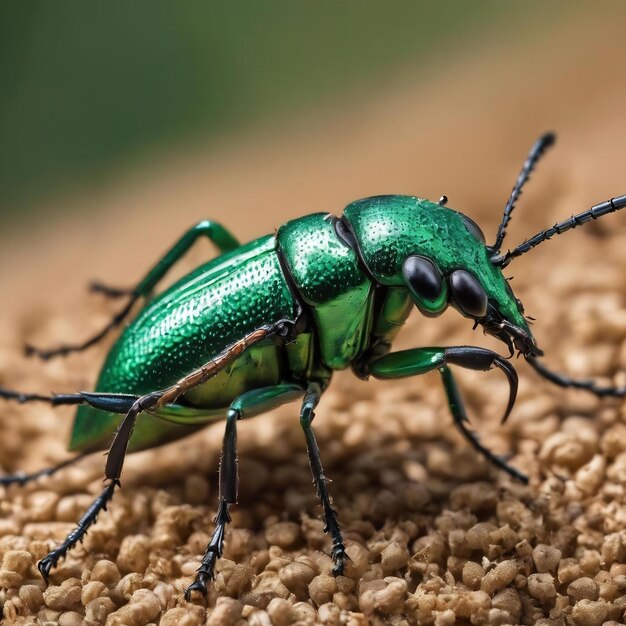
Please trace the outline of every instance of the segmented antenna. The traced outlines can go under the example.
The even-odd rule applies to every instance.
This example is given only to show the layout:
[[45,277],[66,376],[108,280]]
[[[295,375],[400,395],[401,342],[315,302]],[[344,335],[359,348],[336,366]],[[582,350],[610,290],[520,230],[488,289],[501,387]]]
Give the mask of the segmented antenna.
[[546,149],[553,145],[556,140],[556,135],[552,132],[546,132],[533,145],[519,174],[506,205],[504,209],[502,221],[498,229],[495,242],[490,248],[494,256],[497,256],[500,251],[502,244],[506,234],[506,228],[510,220],[515,204],[522,192],[522,188],[529,178],[536,164],[543,155]]
[[503,268],[507,266],[513,258],[521,256],[535,247],[544,241],[548,240],[555,235],[559,235],[573,228],[583,225],[591,220],[594,220],[616,211],[626,208],[626,195],[622,195],[593,206],[591,209],[573,216],[557,224],[550,228],[540,232],[525,241],[514,249],[503,255],[499,255],[491,259],[492,263]]

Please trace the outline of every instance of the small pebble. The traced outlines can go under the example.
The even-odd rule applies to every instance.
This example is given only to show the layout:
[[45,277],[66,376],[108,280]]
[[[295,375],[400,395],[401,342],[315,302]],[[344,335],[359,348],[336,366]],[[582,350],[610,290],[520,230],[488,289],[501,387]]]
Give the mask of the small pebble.
[[562,552],[557,548],[544,544],[539,544],[533,549],[532,556],[537,572],[542,573],[551,572],[555,572],[562,558]]
[[241,617],[243,608],[242,603],[236,599],[224,597],[219,597],[216,604],[207,621],[207,626],[234,626]]
[[496,565],[495,568],[487,572],[484,577],[481,584],[481,590],[490,595],[506,586],[512,582],[518,572],[518,567],[515,561],[507,560]]
[[91,580],[99,581],[105,584],[109,588],[116,586],[119,582],[121,578],[119,570],[116,564],[108,560],[101,560],[96,563],[91,572]]
[[535,598],[544,604],[546,604],[553,600],[556,596],[556,589],[553,576],[548,573],[538,573],[529,575],[527,582],[529,593]]
[[577,626],[601,626],[607,617],[608,609],[605,603],[600,601],[594,601],[586,599],[582,599],[575,604],[572,610],[572,617]]
[[308,587],[311,600],[319,607],[320,606],[331,601],[337,587],[335,578],[329,575],[321,574],[312,579]]
[[567,594],[576,601],[585,599],[590,600],[597,600],[599,596],[599,586],[597,582],[588,577],[581,577],[570,583],[567,589]]

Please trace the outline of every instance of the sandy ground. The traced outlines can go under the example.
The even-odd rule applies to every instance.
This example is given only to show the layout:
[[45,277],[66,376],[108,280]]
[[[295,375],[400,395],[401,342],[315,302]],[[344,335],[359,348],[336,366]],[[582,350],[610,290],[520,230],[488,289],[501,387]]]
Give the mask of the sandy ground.
[[[486,467],[453,429],[437,376],[391,383],[359,382],[346,372],[337,376],[317,411],[316,430],[352,561],[343,578],[330,577],[329,539],[324,535],[294,405],[240,426],[241,490],[216,581],[206,601],[188,605],[182,597],[208,541],[216,505],[216,472],[222,429],[220,424],[178,443],[132,456],[126,464],[122,490],[87,538],[55,572],[46,591],[33,564],[67,533],[101,487],[102,457],[97,455],[55,477],[26,487],[5,489],[0,505],[0,602],[4,602],[4,623],[115,624],[379,624],[623,624],[626,581],[626,420],[621,402],[556,390],[519,363],[521,382],[518,403],[507,426],[497,423],[508,392],[498,373],[460,375],[474,425],[494,450],[514,453],[511,462],[532,476],[527,488]],[[108,318],[115,306],[84,294],[81,286],[94,276],[119,284],[131,284],[183,229],[203,217],[219,218],[245,240],[273,229],[287,219],[316,210],[338,211],[353,198],[388,192],[450,197],[450,206],[466,212],[492,234],[526,150],[541,130],[556,128],[562,139],[525,192],[510,230],[509,245],[599,201],[626,192],[623,162],[626,59],[618,44],[622,21],[600,14],[537,34],[534,44],[501,41],[498,54],[486,46],[436,74],[390,78],[376,96],[343,103],[306,121],[292,119],[238,143],[151,167],[116,184],[70,200],[67,216],[14,226],[3,233],[0,254],[0,384],[44,392],[91,388],[107,346],[45,365],[21,357],[24,340],[46,346],[87,336]],[[626,383],[626,228],[622,214],[541,247],[512,265],[513,287],[537,321],[534,329],[549,363],[576,375]],[[0,463],[5,471],[34,470],[63,458],[72,411],[3,404]],[[470,343],[495,347],[452,311],[435,321],[412,316],[398,346]],[[186,267],[205,258],[208,248],[197,246]]]

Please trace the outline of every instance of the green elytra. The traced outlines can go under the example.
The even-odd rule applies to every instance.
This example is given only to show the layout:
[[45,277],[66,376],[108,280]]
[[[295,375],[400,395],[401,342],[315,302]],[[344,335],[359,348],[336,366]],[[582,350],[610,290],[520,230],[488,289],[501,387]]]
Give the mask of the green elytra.
[[[554,141],[554,134],[546,133],[533,146],[512,191],[493,245],[486,245],[483,233],[471,219],[446,207],[445,195],[438,204],[410,196],[380,196],[353,202],[339,218],[322,212],[293,220],[267,236],[242,246],[222,225],[204,220],[189,230],[131,291],[96,286],[108,296],[130,296],[126,306],[103,331],[80,345],[44,351],[29,347],[27,351],[45,358],[82,350],[96,343],[125,318],[139,298],[148,300],[109,352],[94,392],[45,396],[0,388],[0,398],[79,405],[69,449],[86,453],[109,446],[105,472],[107,484],[65,540],[37,564],[46,580],[54,566],[82,539],[119,486],[125,454],[179,438],[217,419],[226,420],[219,474],[219,496],[215,528],[194,582],[185,593],[206,592],[222,550],[230,505],[238,500],[237,421],[302,397],[300,418],[314,482],[324,510],[325,530],[332,536],[333,573],[342,574],[347,555],[337,517],[333,507],[312,426],[314,411],[335,370],[351,367],[357,376],[390,379],[439,371],[455,426],[480,455],[518,480],[527,481],[526,477],[480,443],[468,425],[468,418],[450,366],[479,370],[500,369],[508,379],[510,394],[503,420],[509,415],[516,397],[517,375],[509,361],[491,350],[472,346],[424,347],[393,353],[391,344],[414,306],[426,316],[438,316],[450,305],[508,346],[511,356],[516,348],[539,374],[559,386],[583,389],[600,396],[625,396],[626,387],[602,387],[591,381],[578,381],[550,371],[535,358],[541,355],[520,305],[502,272],[511,260],[556,235],[626,207],[626,195],[611,199],[538,233],[504,255],[500,250],[515,203],[539,158]],[[220,251],[220,255],[197,269],[151,300],[156,285],[199,237],[208,237]],[[82,457],[31,474],[0,477],[0,484],[23,483],[57,471]]]
[[[305,385],[311,379],[327,382],[333,370],[346,368],[376,345],[388,348],[412,308],[412,300],[402,275],[402,262],[410,255],[422,255],[434,260],[444,274],[469,266],[508,321],[528,331],[528,327],[501,271],[490,263],[486,246],[468,228],[467,218],[453,210],[419,198],[404,196],[383,196],[354,202],[345,209],[343,217],[352,228],[360,251],[377,284],[369,278],[356,252],[337,235],[336,219],[328,214],[315,214],[296,219],[282,226],[274,236],[267,236],[230,251],[196,269],[149,302],[114,344],[102,369],[95,391],[141,395],[172,384],[254,329],[298,317],[298,299],[305,304],[313,323],[293,341],[281,347],[269,339],[254,347],[206,383],[188,392],[178,405],[138,417],[129,448],[133,450],[144,449],[188,434],[211,421],[225,418],[230,403],[244,391],[289,383]],[[95,450],[107,446],[122,417],[85,405],[78,409],[70,443],[71,451]],[[281,258],[287,269],[291,282],[281,267]]]

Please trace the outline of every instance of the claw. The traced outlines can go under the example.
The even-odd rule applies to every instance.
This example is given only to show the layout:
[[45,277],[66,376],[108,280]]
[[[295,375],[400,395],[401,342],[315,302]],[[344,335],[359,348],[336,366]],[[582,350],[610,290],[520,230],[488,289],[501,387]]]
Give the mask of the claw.
[[500,422],[504,424],[507,420],[515,403],[518,387],[518,378],[517,373],[513,366],[507,361],[497,357],[494,361],[494,365],[503,371],[505,374],[509,383],[510,389],[509,400],[504,414]]
[[207,590],[206,583],[197,579],[190,585],[189,585],[184,594],[185,600],[190,603],[191,599],[191,595],[194,590],[200,593],[205,597],[207,596]]
[[49,585],[49,579],[50,573],[53,567],[55,567],[57,563],[57,559],[49,554],[41,560],[39,562],[37,565],[39,571],[47,586]]
[[342,543],[338,543],[332,546],[331,552],[331,556],[333,560],[334,564],[333,568],[332,573],[334,577],[343,576],[346,562],[351,560],[345,551],[345,547]]

